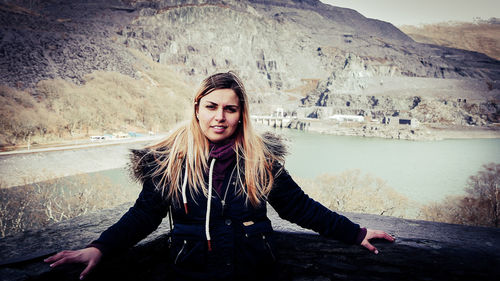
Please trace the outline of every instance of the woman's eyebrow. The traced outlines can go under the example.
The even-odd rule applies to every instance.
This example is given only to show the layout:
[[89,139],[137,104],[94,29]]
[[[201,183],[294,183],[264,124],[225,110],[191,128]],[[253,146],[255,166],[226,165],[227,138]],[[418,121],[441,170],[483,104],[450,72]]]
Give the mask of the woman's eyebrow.
[[[238,108],[240,106],[236,104],[230,104],[225,106],[226,107],[234,107]],[[217,105],[218,107],[218,104],[212,101],[207,100],[204,102],[210,103],[212,105]]]

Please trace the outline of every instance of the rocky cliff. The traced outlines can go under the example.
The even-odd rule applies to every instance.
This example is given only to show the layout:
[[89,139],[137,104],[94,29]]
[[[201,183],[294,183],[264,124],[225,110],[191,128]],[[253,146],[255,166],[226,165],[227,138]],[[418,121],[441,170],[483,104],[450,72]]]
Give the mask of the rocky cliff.
[[[245,80],[254,102],[267,93],[289,93],[304,86],[304,81],[319,80],[318,88],[308,91],[299,91],[298,95],[286,94],[273,102],[277,104],[293,100],[298,105],[298,99],[308,96],[303,105],[317,104],[328,105],[324,98],[339,94],[385,94],[389,89],[396,93],[391,98],[407,95],[422,95],[431,92],[432,96],[442,97],[450,93],[443,80],[457,90],[454,95],[462,98],[468,95],[459,85],[466,85],[465,89],[472,89],[472,95],[487,96],[484,100],[493,100],[497,123],[498,111],[496,104],[499,96],[500,62],[480,53],[418,43],[389,23],[367,18],[353,10],[326,5],[317,0],[292,0],[264,1],[228,0],[224,1],[202,0],[181,1],[171,0],[142,1],[138,0],[73,0],[69,1],[52,0],[48,1],[6,1],[0,5],[1,24],[0,33],[0,83],[18,87],[32,87],[40,80],[60,77],[81,83],[85,74],[98,70],[115,71],[134,77],[138,75],[136,69],[149,67],[131,54],[130,49],[138,50],[158,63],[167,64],[196,82],[214,71],[236,69]],[[414,83],[408,78],[427,78],[426,83]]]
[[404,32],[418,42],[468,50],[474,51],[486,54],[495,59],[500,59],[500,18],[491,18],[487,20],[478,19],[473,22],[447,22],[431,24],[427,24],[420,26],[405,25],[398,27]]
[[2,42],[0,46],[2,57],[0,82],[14,85],[19,82],[29,85],[43,79],[59,77],[80,81],[84,73],[96,70],[114,70],[134,76],[134,63],[138,62],[127,53],[127,48],[139,49],[159,62],[177,66],[178,70],[199,78],[220,69],[238,69],[246,79],[250,79],[250,88],[280,90],[292,88],[301,84],[300,79],[307,78],[327,79],[333,73],[344,72],[346,62],[351,62],[354,57],[365,67],[365,75],[378,76],[407,76],[449,78],[473,77],[495,81],[500,78],[499,62],[477,53],[417,43],[389,23],[367,18],[353,10],[330,6],[315,0],[301,1],[284,0],[278,1],[178,1],[166,0],[144,1],[100,1],[80,0],[62,1],[53,0],[40,2],[26,1],[8,1],[0,6]]

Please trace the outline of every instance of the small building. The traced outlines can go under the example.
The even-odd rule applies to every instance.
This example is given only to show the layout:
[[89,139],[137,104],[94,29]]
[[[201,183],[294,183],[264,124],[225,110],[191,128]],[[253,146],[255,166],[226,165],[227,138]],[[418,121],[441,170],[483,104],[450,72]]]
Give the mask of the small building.
[[354,115],[343,115],[338,114],[330,116],[329,115],[328,119],[333,120],[335,120],[339,122],[363,122],[365,121],[365,117],[364,116]]
[[408,125],[412,127],[418,127],[419,123],[417,119],[413,118],[409,119],[400,118],[399,120],[399,124],[402,125]]
[[277,107],[272,116],[274,116],[280,118],[284,117],[285,116],[284,111],[284,109],[280,107]]
[[419,122],[417,119],[413,118],[408,118],[390,117],[384,117],[382,120],[382,124],[390,125],[394,126],[401,125],[407,125],[412,127],[415,128],[419,126]]
[[399,120],[399,124],[402,125],[411,125],[411,119],[406,119],[400,118]]
[[129,136],[129,135],[123,132],[117,132],[119,133],[114,133],[113,135],[114,137],[119,139],[124,138],[128,138]]
[[90,136],[90,141],[93,142],[101,142],[105,140],[106,139],[105,136],[97,135],[99,136],[95,135],[97,136]]

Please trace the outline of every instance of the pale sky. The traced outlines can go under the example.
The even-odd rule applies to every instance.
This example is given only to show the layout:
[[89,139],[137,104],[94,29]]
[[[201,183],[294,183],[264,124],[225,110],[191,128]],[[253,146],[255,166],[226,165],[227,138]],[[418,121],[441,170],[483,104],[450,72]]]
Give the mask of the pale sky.
[[500,18],[500,0],[395,0],[320,0],[325,3],[336,6],[353,9],[357,11],[366,17],[373,18],[389,22],[395,25],[402,25],[406,24],[415,25],[429,23],[452,21],[459,21],[472,22],[475,17],[479,17],[483,19],[488,19],[492,17]]

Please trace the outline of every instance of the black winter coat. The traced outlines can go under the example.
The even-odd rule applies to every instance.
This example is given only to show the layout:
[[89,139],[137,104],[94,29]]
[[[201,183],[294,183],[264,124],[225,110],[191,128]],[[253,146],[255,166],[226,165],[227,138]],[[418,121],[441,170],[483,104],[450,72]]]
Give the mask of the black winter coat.
[[[143,183],[143,189],[133,207],[115,224],[102,233],[91,245],[99,248],[104,255],[131,247],[155,230],[159,225],[171,206],[174,225],[170,255],[173,262],[173,270],[180,280],[240,280],[271,277],[266,273],[272,270],[275,261],[272,225],[266,214],[266,202],[257,207],[245,202],[245,197],[236,195],[242,187],[242,181],[237,180],[235,173],[230,177],[231,172],[227,173],[223,185],[223,195],[213,192],[211,205],[209,230],[211,238],[211,248],[209,252],[205,230],[205,223],[207,207],[207,197],[202,194],[193,197],[188,196],[189,213],[185,214],[184,207],[164,199],[156,189],[150,176],[152,161],[148,160],[147,151],[134,151],[135,158],[140,160],[138,173]],[[274,169],[275,181],[267,201],[276,210],[280,217],[329,237],[354,244],[361,228],[343,216],[331,211],[305,194],[286,171],[279,164]],[[222,200],[227,191],[225,207],[223,207]]]

